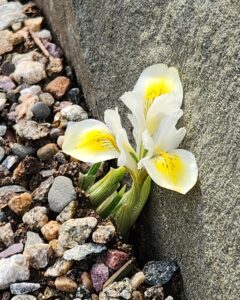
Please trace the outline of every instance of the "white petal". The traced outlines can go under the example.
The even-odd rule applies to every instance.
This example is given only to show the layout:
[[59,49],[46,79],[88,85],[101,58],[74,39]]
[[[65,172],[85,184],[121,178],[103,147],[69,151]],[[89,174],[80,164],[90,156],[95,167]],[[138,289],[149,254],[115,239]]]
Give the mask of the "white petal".
[[122,126],[119,114],[117,108],[114,109],[116,110],[110,109],[106,110],[104,114],[104,120],[107,126],[115,136],[117,135],[119,131],[122,127]]
[[172,94],[168,94],[170,95],[163,95],[155,99],[153,103],[149,109],[146,118],[147,128],[151,135],[155,134],[162,119],[168,115],[178,110],[180,107],[176,97]]
[[164,118],[160,124],[157,132],[155,136],[154,135],[155,148],[154,153],[157,153],[161,151],[169,151],[177,148],[183,139],[186,133],[185,127],[178,130],[176,128],[177,121],[179,120],[183,113],[182,110],[179,110]]
[[65,134],[63,146],[62,148],[65,153],[75,158],[85,162],[89,162],[94,163],[116,158],[120,155],[117,147],[115,138],[111,132],[105,124],[97,120],[92,119],[88,119],[80,122],[71,122],[69,123]]
[[155,183],[162,187],[179,192],[179,193],[186,194],[195,184],[197,180],[198,174],[198,170],[196,162],[194,155],[190,152],[185,150],[177,149],[168,153],[164,152],[159,153],[159,155],[150,159],[146,160],[142,162],[148,173]]
[[137,159],[136,154],[134,150],[130,144],[125,129],[121,129],[118,134],[117,137],[117,143],[120,154],[118,158],[118,166],[124,166],[126,167],[134,173],[137,171]]

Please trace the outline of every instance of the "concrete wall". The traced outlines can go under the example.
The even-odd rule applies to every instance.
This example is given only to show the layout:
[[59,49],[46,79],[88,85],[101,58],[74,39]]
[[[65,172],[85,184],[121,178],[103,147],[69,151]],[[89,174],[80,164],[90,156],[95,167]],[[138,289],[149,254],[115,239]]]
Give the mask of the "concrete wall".
[[238,0],[168,0],[120,0],[37,0],[36,2],[42,7],[80,81],[89,106],[96,117],[102,118],[104,109],[120,105],[118,98],[123,92],[131,89],[142,70],[150,64],[161,62],[175,66],[179,69],[184,87],[184,115],[182,123],[187,129],[187,136],[182,146],[196,155],[199,166],[199,180],[195,188],[186,197],[154,186],[149,202],[142,217],[146,238],[144,250],[149,257],[162,258],[176,258],[181,267],[187,299],[192,300],[238,300],[240,295],[239,222],[240,207],[239,196],[239,125],[240,121],[239,108],[239,66],[240,6]]

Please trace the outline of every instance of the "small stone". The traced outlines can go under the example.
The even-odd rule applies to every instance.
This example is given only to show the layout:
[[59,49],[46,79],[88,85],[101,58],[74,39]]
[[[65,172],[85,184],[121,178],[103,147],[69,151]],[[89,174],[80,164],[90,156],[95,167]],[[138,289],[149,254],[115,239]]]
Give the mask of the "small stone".
[[[14,42],[14,33],[8,30],[2,30],[4,31],[0,31],[0,55],[2,55],[6,53],[11,52],[13,50]],[[7,74],[2,73],[5,75]]]
[[35,149],[32,147],[23,145],[16,143],[14,143],[11,147],[14,154],[18,156],[18,157],[22,159],[26,157],[27,155],[31,155],[35,153]]
[[87,289],[82,285],[80,285],[77,290],[76,295],[74,300],[91,300],[91,295],[89,290]]
[[66,292],[72,293],[76,291],[78,286],[76,285],[78,284],[69,277],[65,276],[61,276],[61,277],[56,278],[55,283],[56,288],[61,291]]
[[52,76],[54,74],[60,73],[62,71],[63,67],[62,60],[59,58],[50,57],[49,60],[49,62],[46,68],[46,71],[48,76]]
[[95,243],[104,244],[105,244],[111,240],[114,236],[116,231],[115,228],[112,223],[108,223],[110,224],[103,225],[99,225],[95,231],[94,231],[92,235],[92,239]]
[[5,155],[5,151],[3,147],[0,147],[0,163],[2,161]]
[[5,125],[0,125],[0,136],[4,136],[6,132],[7,128]]
[[91,291],[93,289],[93,285],[91,277],[89,273],[87,272],[83,272],[81,276],[81,280],[83,285],[87,290]]
[[163,285],[167,283],[172,279],[175,274],[175,273],[179,268],[175,261],[150,261],[145,264],[145,265],[143,269],[143,272],[146,278],[145,280],[147,284],[152,285],[150,286],[159,285]]
[[60,176],[56,177],[52,185],[48,194],[48,199],[49,205],[51,210],[58,213],[63,210],[63,208],[67,205],[73,200],[75,199],[76,195],[76,193],[71,180],[67,177],[63,176]]
[[30,140],[37,140],[45,137],[49,134],[49,130],[45,125],[39,124],[37,122],[29,120],[22,120],[18,122],[15,127],[16,130],[18,135],[23,138]]
[[58,147],[53,143],[49,143],[51,144],[48,144],[38,149],[37,154],[38,158],[43,161],[46,161],[52,159],[55,154],[59,151]]
[[38,299],[34,296],[30,295],[17,295],[12,298],[10,299],[13,300],[36,300]]
[[38,85],[32,85],[32,86],[22,89],[20,93],[22,97],[23,96],[29,94],[33,96],[39,96],[42,92],[41,87]]
[[63,134],[63,130],[60,128],[53,128],[50,130],[50,134],[49,135],[51,139],[52,140],[56,141],[57,140],[59,136]]
[[33,292],[37,290],[41,287],[40,284],[36,283],[24,282],[20,282],[22,283],[14,283],[10,285],[10,289],[11,293],[17,295],[21,294],[25,294]]
[[19,254],[17,255],[12,256],[9,258],[4,258],[0,260],[0,290],[5,289],[9,287],[11,283],[16,283],[14,282],[28,280],[30,276],[28,258],[22,255],[23,254]]
[[132,295],[131,300],[144,300],[143,294],[139,291],[133,291]]
[[175,299],[171,296],[167,296],[169,297],[165,298],[165,300],[173,300]]
[[10,2],[8,3],[0,6],[0,13],[1,17],[0,22],[0,30],[6,29],[7,28],[11,26],[12,24],[22,20],[27,17],[26,16],[23,12],[22,9],[23,6],[19,3],[21,2]]
[[62,223],[63,223],[72,218],[73,218],[76,213],[77,207],[77,201],[71,201],[61,212],[57,217],[56,220],[57,220]]
[[11,25],[13,31],[16,32],[22,28],[22,23],[21,22],[17,22],[13,24],[12,23],[12,27]]
[[92,267],[90,272],[93,284],[93,286],[96,291],[96,292],[100,292],[102,289],[104,284],[107,280],[109,277],[109,270],[107,266],[105,264],[101,263],[102,264],[94,264]]
[[108,250],[106,258],[105,263],[108,267],[114,270],[118,270],[127,260],[129,256],[128,254],[122,251],[116,250]]
[[131,297],[133,290],[129,279],[127,278],[124,279],[124,280],[117,282],[115,282],[110,285],[103,290],[99,295],[99,300],[121,299],[131,299]]
[[8,223],[2,226],[0,226],[0,240],[4,245],[8,247],[9,246],[13,244],[14,242],[14,233],[13,231],[10,223]]
[[55,99],[53,97],[50,93],[43,93],[39,95],[39,100],[45,104],[49,107],[53,106],[55,102]]
[[51,112],[49,108],[45,103],[41,102],[36,102],[38,103],[34,104],[31,110],[36,120],[43,120],[47,119]]
[[44,29],[38,32],[36,32],[37,37],[41,39],[42,40],[46,40],[51,41],[52,37],[51,32],[48,30]]
[[41,228],[41,231],[45,239],[47,239],[49,241],[53,240],[58,238],[58,236],[60,225],[57,221],[52,220],[46,224]]
[[21,243],[16,243],[18,244],[14,244],[10,246],[6,249],[4,251],[0,252],[0,259],[2,258],[6,258],[15,254],[20,253],[23,251],[23,244]]
[[20,62],[16,65],[16,68],[13,74],[14,79],[20,84],[23,83],[31,84],[35,84],[46,78],[46,76],[45,69],[43,64],[36,61],[27,61],[25,60]]
[[41,244],[44,243],[42,239],[39,235],[39,234],[34,232],[28,231],[27,233],[27,237],[25,245],[25,250],[30,246],[37,244]]
[[45,277],[50,277],[48,276],[55,277],[56,277],[64,275],[69,271],[73,264],[73,263],[74,262],[65,260],[62,258],[58,258],[60,259],[57,259],[53,266],[49,267],[44,274]]
[[11,199],[8,204],[9,208],[17,214],[23,214],[28,211],[32,203],[32,198],[31,194],[27,193],[22,193],[24,194],[17,195],[11,198]]
[[67,91],[70,86],[71,82],[70,81],[67,77],[61,76],[59,76],[49,83],[46,87],[46,91],[51,93],[57,98],[61,98]]
[[62,247],[67,248],[72,248],[78,245],[79,245],[83,244],[90,235],[92,231],[95,227],[97,224],[97,219],[93,217],[86,217],[84,218],[70,219],[61,225],[59,233],[59,242]]
[[49,259],[52,253],[52,249],[51,248],[48,244],[41,243],[37,244],[31,245],[26,248],[25,249],[23,254],[29,257],[29,262],[32,267],[36,269],[40,269],[44,268],[48,265],[49,261]]
[[76,246],[71,249],[64,252],[64,259],[69,260],[73,260],[80,261],[84,259],[89,255],[98,254],[106,250],[106,247],[104,246],[92,243],[84,243],[86,244]]
[[57,140],[57,145],[60,147],[58,148],[62,148],[62,147],[64,140],[64,136],[62,135],[60,136],[59,136]]
[[7,61],[6,62],[2,64],[1,68],[2,72],[2,75],[8,76],[12,73],[14,72],[15,68],[14,64],[10,63],[12,62]]
[[[16,105],[15,109],[16,115],[16,120],[25,119],[29,120],[30,119],[34,116],[33,115],[32,109],[34,105],[38,102],[38,98],[37,96],[33,96],[29,94],[22,96],[19,99],[20,104]],[[21,99],[24,98],[24,100]]]
[[71,105],[66,107],[61,110],[61,113],[62,117],[63,117],[69,121],[80,121],[88,118],[88,114],[85,112],[81,106],[74,104],[76,105]]
[[52,288],[50,287],[48,285],[44,291],[44,297],[41,298],[44,299],[53,299],[57,296],[57,292],[55,288]]
[[13,89],[17,86],[14,83],[8,76],[0,75],[0,89],[5,90],[3,91],[8,91]]
[[60,58],[63,54],[63,53],[60,47],[59,48],[56,44],[48,42],[44,42],[44,45],[48,51],[51,55],[52,57],[56,58]]
[[39,187],[34,190],[32,194],[33,200],[34,201],[43,201],[47,200],[47,196],[50,188],[54,181],[54,177],[52,176],[51,176],[42,182],[41,183]]
[[24,21],[24,25],[28,27],[28,29],[32,30],[33,32],[37,32],[41,30],[41,26],[43,21],[43,17],[36,17],[34,18],[29,18]]
[[99,300],[99,298],[97,294],[91,294],[91,300]]
[[24,223],[29,225],[30,228],[39,228],[39,229],[45,225],[48,221],[47,211],[46,207],[39,206],[35,206],[37,207],[32,208],[29,212],[25,213],[22,218]]
[[63,247],[60,245],[58,240],[56,239],[54,239],[50,241],[49,244],[52,249],[54,253],[55,257],[62,257],[64,253],[65,248],[64,250]]
[[79,88],[72,88],[67,94],[68,99],[73,103],[75,104],[79,104],[80,100],[80,92]]
[[147,288],[145,292],[144,293],[144,299],[150,299],[159,300],[163,300],[165,299],[164,295],[164,291],[162,286],[161,285],[157,285],[152,287]]
[[6,93],[2,92],[0,92],[0,110],[1,112],[4,108],[7,101]]
[[137,290],[140,285],[144,282],[145,278],[145,276],[143,272],[138,272],[134,274],[131,279],[131,284],[133,288],[133,289]]

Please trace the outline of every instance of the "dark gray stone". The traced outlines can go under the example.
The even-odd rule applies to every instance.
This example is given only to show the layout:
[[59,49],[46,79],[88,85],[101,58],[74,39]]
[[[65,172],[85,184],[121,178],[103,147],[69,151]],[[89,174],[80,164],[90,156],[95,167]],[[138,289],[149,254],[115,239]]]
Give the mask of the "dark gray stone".
[[37,150],[32,147],[23,145],[16,143],[15,142],[12,146],[12,150],[14,154],[18,156],[18,157],[22,159],[26,157],[27,155],[31,155],[35,153],[35,151]]
[[[153,63],[165,63],[178,68],[184,87],[184,116],[181,123],[187,128],[187,136],[182,147],[192,151],[196,156],[199,167],[199,180],[194,189],[184,196],[160,188],[154,185],[142,218],[146,233],[146,241],[142,250],[151,259],[176,258],[181,268],[187,298],[193,300],[205,299],[220,300],[224,299],[235,300],[239,298],[240,291],[239,282],[239,215],[240,211],[239,192],[239,162],[238,158],[239,146],[239,85],[238,78],[240,69],[239,60],[240,34],[239,1],[235,0],[203,1],[176,0],[166,1],[160,0],[114,1],[53,0],[49,6],[49,0],[37,0],[38,4],[44,9],[49,21],[54,27],[56,33],[69,60],[74,67],[88,104],[95,116],[103,118],[103,111],[107,108],[112,108],[120,104],[119,97],[126,91],[132,89],[142,70]],[[125,112],[121,104],[120,112]]]
[[35,119],[39,120],[43,120],[47,119],[47,118],[50,114],[51,112],[49,108],[46,104],[42,102],[39,102],[35,104],[34,105],[32,108],[32,112],[35,118]]

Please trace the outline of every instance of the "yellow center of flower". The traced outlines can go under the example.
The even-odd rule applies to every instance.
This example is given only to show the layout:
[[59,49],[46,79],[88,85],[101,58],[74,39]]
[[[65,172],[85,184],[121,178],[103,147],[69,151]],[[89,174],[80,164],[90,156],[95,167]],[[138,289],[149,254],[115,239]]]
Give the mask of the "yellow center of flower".
[[159,156],[155,158],[155,165],[157,169],[163,176],[164,177],[173,184],[178,184],[181,180],[183,176],[185,171],[185,167],[181,159],[176,155],[171,155],[165,152],[160,152]]
[[78,150],[94,153],[103,152],[110,150],[117,150],[118,152],[118,147],[117,147],[115,138],[109,133],[103,130],[101,130],[95,129],[97,130],[92,130],[85,133],[81,135],[80,139],[75,148]]
[[146,113],[152,104],[155,99],[160,96],[164,94],[168,94],[172,92],[173,88],[173,84],[172,83],[169,79],[161,78],[157,78],[159,79],[152,79],[149,81],[145,90],[144,96],[144,100],[145,112]]

